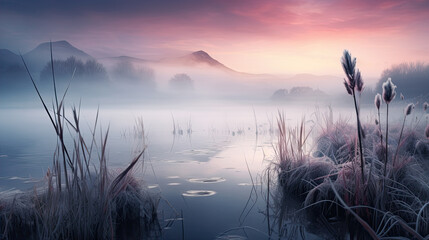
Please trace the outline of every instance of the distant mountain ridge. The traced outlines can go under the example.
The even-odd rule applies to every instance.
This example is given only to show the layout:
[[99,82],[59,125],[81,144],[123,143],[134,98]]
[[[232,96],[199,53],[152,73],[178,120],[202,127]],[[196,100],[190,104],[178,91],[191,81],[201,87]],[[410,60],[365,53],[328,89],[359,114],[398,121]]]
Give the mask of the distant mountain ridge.
[[171,64],[188,66],[205,65],[229,72],[236,72],[236,71],[230,68],[226,67],[226,66],[210,56],[208,53],[202,50],[201,50],[182,56],[173,58],[163,59],[159,62],[164,63]]
[[[64,40],[53,42],[52,43],[52,50],[54,59],[61,59],[63,60],[69,57],[73,56],[79,59],[89,60],[90,59],[94,59],[93,57],[81,50],[75,47],[68,42]],[[24,55],[24,57],[30,58],[43,55],[50,57],[50,42],[46,42],[40,44],[35,48]]]
[[[229,73],[239,73],[223,64],[209,55],[208,53],[202,50],[200,50],[182,56],[166,58],[159,60],[149,60],[128,56],[123,56],[104,58],[99,60],[106,59],[116,61],[126,61],[136,63],[143,63],[162,64],[191,67],[206,66]],[[40,72],[43,67],[50,61],[50,42],[45,42],[40,44],[33,49],[23,55],[24,60],[27,62],[29,67],[32,72]],[[71,56],[83,61],[90,60],[94,60],[95,58],[82,50],[74,46],[65,40],[61,40],[52,42],[53,58],[56,60],[65,60]],[[6,49],[0,49],[0,66],[7,66],[11,65],[22,64],[21,61],[20,56]]]
[[[45,65],[50,61],[50,42],[45,42],[40,44],[35,48],[24,54],[23,56],[26,62],[28,62],[29,68],[34,72],[40,72]],[[52,42],[52,54],[54,60],[65,60],[70,57],[74,57],[80,60],[84,61],[89,60],[93,60],[94,58],[88,54],[81,50],[75,47],[65,40],[58,41]]]
[[212,57],[206,52],[202,50],[197,51],[192,53],[177,57],[164,58],[160,60],[150,60],[144,59],[128,56],[123,56],[103,58],[102,60],[121,61],[126,61],[134,63],[164,64],[166,65],[181,66],[189,67],[208,66],[220,70],[232,73],[239,73],[234,70],[228,67],[221,63],[217,60]]
[[[190,73],[199,72],[207,75],[201,79],[207,79],[207,76],[213,76],[218,73],[222,75],[217,76],[217,85],[219,85],[220,78],[224,80],[226,85],[236,82],[238,85],[242,84],[275,89],[287,87],[300,86],[310,86],[316,89],[319,88],[327,91],[330,87],[325,83],[330,82],[334,79],[340,79],[336,82],[341,82],[341,78],[325,75],[320,76],[309,74],[285,75],[255,74],[239,72],[228,67],[213,57],[205,51],[201,50],[182,55],[183,56],[170,57],[159,60],[144,59],[136,57],[122,55],[115,57],[95,58],[89,54],[66,41],[64,40],[52,42],[53,56],[54,60],[65,60],[70,57],[74,56],[77,60],[84,62],[88,60],[96,60],[103,64],[109,74],[122,62],[129,62],[136,66],[137,70],[142,67],[147,67],[158,71],[158,76],[169,71],[174,71]],[[50,60],[50,42],[44,42],[22,56],[33,74],[38,79],[42,70]],[[0,50],[0,75],[5,75],[4,73],[13,69],[25,72],[20,56],[6,49]],[[10,81],[5,77],[0,76],[5,82]],[[163,77],[168,80],[168,75]],[[16,66],[11,68],[8,66]]]
[[0,49],[0,69],[3,70],[7,69],[15,65],[20,65],[21,63],[21,61],[20,56],[7,49]]

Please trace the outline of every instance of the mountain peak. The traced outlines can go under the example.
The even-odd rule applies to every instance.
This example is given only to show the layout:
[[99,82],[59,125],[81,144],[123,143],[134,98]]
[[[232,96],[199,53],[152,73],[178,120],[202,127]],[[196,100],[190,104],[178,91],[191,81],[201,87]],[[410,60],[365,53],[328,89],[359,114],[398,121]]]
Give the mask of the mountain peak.
[[[74,56],[76,58],[84,61],[93,59],[94,58],[83,51],[75,47],[67,41],[63,40],[59,41],[52,42],[52,52],[54,60],[65,60],[70,57]],[[46,63],[50,61],[50,42],[45,42],[40,44],[35,48],[25,54],[24,55],[25,60],[32,63],[30,68],[34,71],[40,71],[46,64]]]
[[[75,47],[71,45],[68,41],[64,40],[59,40],[61,41],[56,41],[52,42],[52,46],[55,47],[71,48],[75,48]],[[36,47],[37,50],[37,48],[41,49],[45,49],[50,47],[50,42],[44,42],[40,44]]]
[[[67,41],[63,40],[59,41],[52,42],[52,47],[53,51],[52,51],[55,59],[65,59],[69,57],[74,56],[79,59],[86,60],[93,59],[92,57],[83,51],[75,47]],[[50,42],[45,42],[40,44],[35,48],[29,52],[25,54],[27,57],[34,58],[45,57],[50,55]]]
[[185,57],[186,58],[191,61],[197,63],[202,63],[207,64],[212,66],[221,67],[226,67],[218,61],[213,58],[206,52],[202,50],[198,50],[200,51],[196,51]]
[[235,71],[227,67],[212,57],[206,52],[202,50],[198,50],[179,57],[170,58],[166,58],[159,61],[162,63],[166,63],[169,64],[187,66],[200,66],[205,65],[211,67],[216,68],[223,71],[231,73],[231,72],[236,73]]
[[202,50],[198,50],[200,51],[196,51],[192,53],[192,55],[202,57],[206,57],[211,58],[211,56],[206,52]]

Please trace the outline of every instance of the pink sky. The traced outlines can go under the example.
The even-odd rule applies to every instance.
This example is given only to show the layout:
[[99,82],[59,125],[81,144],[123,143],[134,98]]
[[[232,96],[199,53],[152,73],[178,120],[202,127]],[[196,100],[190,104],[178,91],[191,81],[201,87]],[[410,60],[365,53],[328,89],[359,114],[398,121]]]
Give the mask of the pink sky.
[[392,65],[407,61],[420,61],[429,62],[429,1],[407,1],[393,0],[371,1],[308,0],[304,1],[292,0],[276,1],[242,0],[186,0],[132,1],[100,0],[88,2],[81,0],[63,3],[59,3],[48,0],[37,1],[23,0],[19,1],[0,1],[2,12],[0,19],[0,48],[8,48],[15,51],[27,51],[41,42],[66,39],[77,47],[97,57],[124,55],[146,58],[158,58],[167,55],[175,55],[198,50],[204,50],[226,65],[238,71],[253,73],[306,73],[342,75],[339,59],[344,49],[348,49],[358,60],[358,66],[366,77],[378,77],[384,69]]

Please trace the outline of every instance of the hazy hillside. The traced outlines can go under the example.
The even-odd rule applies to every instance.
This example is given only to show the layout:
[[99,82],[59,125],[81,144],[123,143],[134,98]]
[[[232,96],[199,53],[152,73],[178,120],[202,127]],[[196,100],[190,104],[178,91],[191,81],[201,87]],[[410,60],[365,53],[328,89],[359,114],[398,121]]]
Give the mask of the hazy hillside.
[[[321,76],[309,74],[285,75],[253,74],[238,72],[225,65],[202,50],[179,56],[166,58],[160,60],[139,58],[131,56],[124,56],[101,58],[97,59],[66,41],[52,42],[52,47],[57,80],[65,86],[71,81],[72,90],[77,89],[77,94],[90,94],[85,97],[97,97],[101,94],[108,94],[111,98],[117,95],[126,94],[128,98],[133,95],[138,96],[140,91],[145,96],[154,96],[152,95],[188,97],[190,90],[184,91],[171,85],[171,79],[178,75],[185,75],[192,79],[192,96],[209,97],[218,97],[253,99],[268,99],[276,90],[285,88],[290,89],[297,87],[310,87],[327,95],[340,93],[343,91],[342,78],[334,76],[325,75]],[[22,83],[27,86],[29,80],[24,69],[19,56],[4,48],[0,57],[2,90],[13,89],[22,90],[14,87],[15,83]],[[49,42],[45,42],[23,55],[36,81],[50,84],[50,49]],[[98,89],[92,91],[89,87]],[[98,81],[91,81],[96,77]]]
[[[25,60],[28,64],[31,71],[39,74],[39,73],[50,59],[50,42],[46,42],[40,44],[32,50],[24,54],[23,56]],[[93,57],[81,50],[75,47],[68,42],[63,40],[63,41],[52,42],[52,46],[53,58],[56,60],[65,60],[70,57],[74,57],[83,61],[95,59]]]
[[377,92],[381,92],[382,88],[382,84],[389,78],[391,78],[393,83],[398,87],[398,92],[403,94],[407,99],[418,97],[422,97],[427,100],[429,97],[428,88],[429,90],[429,65],[421,63],[401,63],[403,64],[396,65],[384,70],[379,80],[376,85]]
[[21,65],[22,62],[19,56],[19,55],[16,54],[6,49],[0,49],[0,71],[5,71],[9,69],[9,68],[17,65]]

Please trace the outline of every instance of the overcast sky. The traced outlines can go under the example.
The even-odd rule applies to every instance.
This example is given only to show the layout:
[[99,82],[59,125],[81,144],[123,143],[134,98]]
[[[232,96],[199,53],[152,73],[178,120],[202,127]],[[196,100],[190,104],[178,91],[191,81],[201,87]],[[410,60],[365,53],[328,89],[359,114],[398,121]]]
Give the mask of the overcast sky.
[[356,0],[308,0],[304,1],[292,0],[147,0],[122,1],[118,0],[79,0],[67,1],[45,0],[0,0],[0,48],[7,48],[16,52],[25,52],[46,41],[67,40],[75,46],[97,57],[124,55],[146,58],[156,58],[199,50],[204,50],[226,65],[239,71],[254,73],[306,73],[343,75],[339,62],[343,49],[349,49],[358,60],[358,65],[364,76],[378,77],[383,69],[393,64],[408,61],[420,61],[429,62],[429,1],[383,0],[379,1],[367,0],[360,1]]

